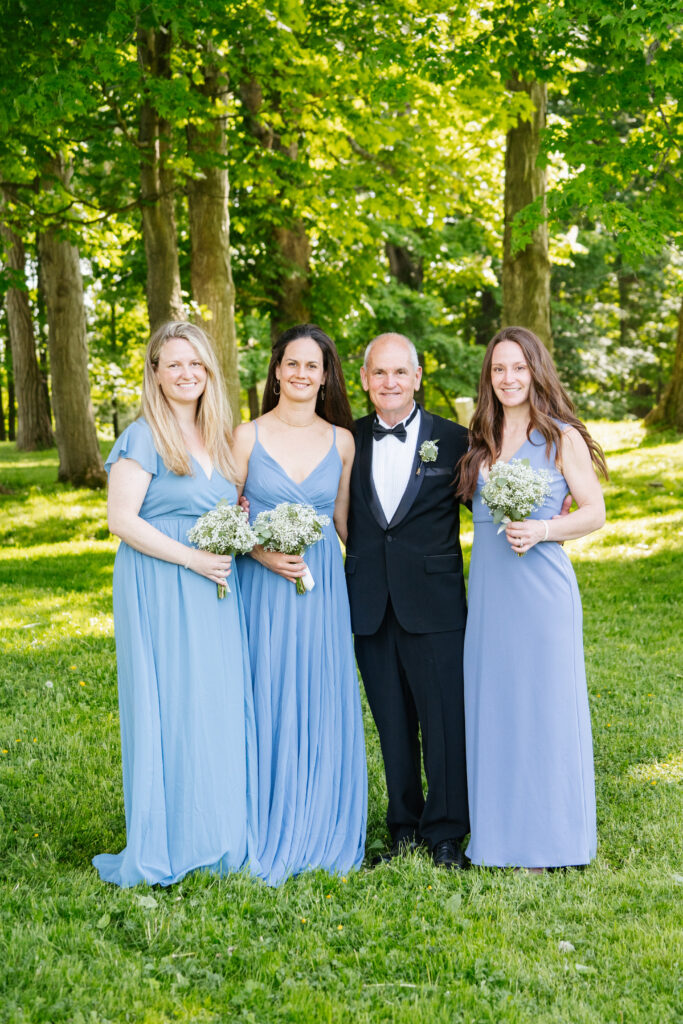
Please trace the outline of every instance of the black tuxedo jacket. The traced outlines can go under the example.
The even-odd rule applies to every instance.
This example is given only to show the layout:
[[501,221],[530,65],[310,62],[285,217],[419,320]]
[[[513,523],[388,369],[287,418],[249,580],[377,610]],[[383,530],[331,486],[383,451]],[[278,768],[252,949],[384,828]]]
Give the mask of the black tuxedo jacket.
[[[412,474],[400,503],[390,523],[386,521],[372,481],[372,414],[356,421],[356,452],[352,473],[345,569],[350,603],[353,632],[359,636],[375,634],[383,620],[389,595],[399,624],[410,633],[430,633],[465,628],[466,606],[461,547],[459,539],[459,503],[455,495],[456,466],[467,447],[467,430],[460,425],[422,410]],[[421,444],[428,439],[438,440],[438,456],[434,463],[421,463],[418,453]]]

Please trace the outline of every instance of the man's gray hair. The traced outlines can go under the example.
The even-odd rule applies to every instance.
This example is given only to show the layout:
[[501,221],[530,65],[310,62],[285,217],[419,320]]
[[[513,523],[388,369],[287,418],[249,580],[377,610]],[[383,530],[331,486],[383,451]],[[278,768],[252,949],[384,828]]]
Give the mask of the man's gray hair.
[[381,340],[389,339],[402,341],[407,347],[409,351],[411,364],[414,371],[418,370],[419,362],[418,354],[414,344],[405,336],[397,333],[390,332],[386,332],[377,336],[371,340],[365,349],[363,367],[367,370],[367,364],[370,353],[374,345]]

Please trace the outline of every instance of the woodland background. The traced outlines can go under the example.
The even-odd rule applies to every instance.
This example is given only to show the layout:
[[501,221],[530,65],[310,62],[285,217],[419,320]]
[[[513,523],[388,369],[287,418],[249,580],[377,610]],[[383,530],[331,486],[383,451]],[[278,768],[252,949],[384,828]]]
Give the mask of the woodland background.
[[58,445],[60,480],[99,487],[105,479],[97,436],[112,438],[135,415],[148,330],[168,318],[202,319],[216,344],[236,418],[256,415],[272,337],[295,322],[316,321],[337,340],[356,413],[366,408],[357,373],[366,341],[384,329],[403,331],[415,341],[425,367],[423,398],[435,410],[454,417],[457,396],[474,396],[484,345],[503,323],[522,323],[537,331],[550,348],[583,416],[638,417],[683,428],[683,287],[681,144],[683,137],[683,17],[668,0],[548,0],[544,3],[335,0],[154,0],[69,0],[56,4],[0,1],[0,300],[0,436],[25,451]]
[[[680,641],[683,534],[682,18],[672,0],[437,3],[433,0],[107,1],[0,0],[0,739],[0,1024],[355,1022],[362,1024],[681,1024],[683,917],[680,823],[683,806],[683,652]],[[341,878],[311,871],[273,891],[240,874],[221,879],[198,872],[165,891],[102,886],[90,858],[125,844],[111,595],[115,540],[107,529],[102,453],[135,413],[149,324],[187,314],[206,322],[224,367],[236,416],[255,416],[273,334],[299,320],[318,321],[340,345],[354,410],[366,409],[357,374],[365,342],[382,329],[405,331],[422,352],[426,404],[452,417],[457,397],[474,396],[484,345],[503,323],[527,323],[552,347],[560,373],[609,458],[608,525],[570,546],[583,598],[598,801],[599,858],[588,870],[532,876],[498,871],[442,872],[420,854]],[[369,783],[368,859],[386,847],[384,779],[378,739],[365,703]],[[467,564],[472,534],[465,522],[462,541]]]

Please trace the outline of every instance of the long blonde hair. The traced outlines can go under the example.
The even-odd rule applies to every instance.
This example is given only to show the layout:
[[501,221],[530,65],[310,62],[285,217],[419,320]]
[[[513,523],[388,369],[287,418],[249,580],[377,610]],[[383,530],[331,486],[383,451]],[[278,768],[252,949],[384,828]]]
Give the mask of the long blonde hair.
[[232,414],[226,399],[221,372],[210,340],[202,329],[190,322],[172,321],[160,326],[151,337],[145,355],[141,412],[152,432],[155,445],[167,468],[177,475],[193,475],[193,469],[178,422],[159,384],[156,373],[162,348],[171,339],[184,339],[194,348],[207,373],[205,388],[197,403],[196,424],[212,462],[229,481],[236,482],[238,478],[231,451],[232,435]]

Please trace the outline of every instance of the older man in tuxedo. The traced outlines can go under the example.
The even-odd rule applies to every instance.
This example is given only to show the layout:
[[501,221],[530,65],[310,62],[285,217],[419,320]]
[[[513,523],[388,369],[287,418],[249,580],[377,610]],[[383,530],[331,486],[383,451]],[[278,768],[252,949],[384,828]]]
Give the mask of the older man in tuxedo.
[[[469,831],[465,754],[462,660],[466,605],[459,531],[459,505],[455,495],[456,467],[467,446],[467,429],[418,407],[413,398],[422,378],[416,351],[409,339],[397,334],[382,334],[367,347],[360,379],[376,411],[356,422],[356,454],[352,472],[346,560],[346,573],[357,659],[381,743],[389,799],[387,816],[393,856],[426,842],[436,864],[453,869],[465,866],[460,842]],[[420,736],[427,784],[425,797],[421,775]]]

